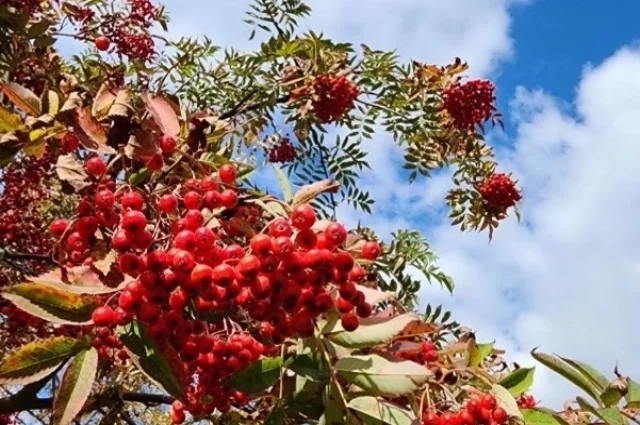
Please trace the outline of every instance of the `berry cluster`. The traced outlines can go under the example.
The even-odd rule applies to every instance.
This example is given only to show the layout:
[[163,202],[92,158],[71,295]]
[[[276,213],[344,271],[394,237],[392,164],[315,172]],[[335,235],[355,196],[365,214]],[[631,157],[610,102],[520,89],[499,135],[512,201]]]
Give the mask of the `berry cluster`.
[[294,161],[296,157],[296,153],[295,148],[288,137],[284,137],[274,146],[273,146],[269,152],[268,158],[269,162],[274,163],[288,163]]
[[404,359],[413,361],[421,364],[425,364],[432,363],[438,361],[439,356],[438,351],[436,346],[433,342],[429,341],[424,341],[420,346],[419,350],[407,350],[401,351],[397,353],[398,357]]
[[359,94],[359,90],[357,86],[345,77],[339,77],[332,75],[320,75],[311,82],[311,87],[306,88],[312,90],[312,104],[315,116],[321,121],[327,123],[336,121],[354,107],[354,102]]
[[96,48],[101,51],[107,51],[113,46],[116,53],[126,56],[132,60],[147,62],[155,56],[155,44],[148,31],[159,17],[159,10],[148,0],[129,0],[129,13],[118,12],[108,13],[99,16],[90,8],[80,8],[70,17],[74,22],[80,25],[80,36],[86,39],[94,38]]
[[494,105],[496,99],[494,95],[495,86],[488,80],[473,80],[463,84],[454,84],[443,93],[444,103],[444,108],[448,113],[451,118],[452,126],[457,129],[462,130],[474,131],[475,127],[490,118],[496,109]]
[[535,407],[537,403],[533,395],[524,394],[522,395],[516,399],[518,406],[522,409],[530,409],[535,408]]
[[48,48],[36,48],[33,52],[13,69],[11,75],[11,80],[35,92],[36,94],[41,95],[48,82],[54,83],[49,78],[59,75],[61,68],[60,57]]
[[7,0],[8,6],[11,6],[18,10],[25,11],[31,16],[38,12],[42,11],[42,0]]
[[[51,223],[50,230],[61,239],[61,256],[70,264],[93,265],[92,246],[97,243],[96,232],[106,235],[117,255],[113,268],[133,278],[118,295],[94,311],[92,318],[99,330],[95,342],[100,350],[116,350],[118,357],[124,360],[126,354],[110,334],[112,326],[129,324],[134,318],[145,324],[149,334],[172,362],[188,392],[188,404],[174,406],[172,414],[175,423],[182,423],[186,410],[194,415],[228,410],[231,406],[246,403],[248,397],[223,386],[223,379],[264,355],[272,355],[288,337],[309,337],[314,335],[316,318],[335,308],[341,315],[341,326],[348,331],[358,329],[360,319],[371,316],[372,308],[356,285],[365,279],[367,273],[344,248],[348,232],[342,224],[334,222],[317,229],[315,210],[307,204],[294,207],[290,218],[268,219],[257,206],[244,203],[236,185],[237,169],[233,164],[222,165],[216,174],[199,179],[187,179],[171,193],[150,193],[129,189],[117,189],[103,160],[96,156],[85,160],[85,171],[95,178],[77,207],[77,219],[72,222],[60,219]],[[365,259],[374,261],[381,253],[380,244],[370,241],[363,244],[360,255]],[[163,154],[173,153],[178,145],[176,138],[163,137],[158,141]],[[69,152],[78,148],[77,139],[69,133],[63,137],[62,145]],[[209,212],[223,208],[227,213],[212,225],[206,217]]]
[[[40,209],[49,196],[47,186],[42,182],[49,177],[54,165],[54,156],[48,153],[40,159],[28,156],[24,156],[17,159],[4,171],[1,182],[0,209],[0,248],[13,250],[17,252],[37,254],[46,254],[52,249],[52,241],[43,229],[47,227]],[[28,261],[23,264],[25,269],[32,273],[40,273],[46,270],[47,264],[40,261]],[[0,269],[0,287],[12,281],[13,276],[10,269]]]
[[521,200],[522,196],[515,183],[508,174],[502,173],[493,173],[483,183],[479,185],[478,190],[486,204],[487,210],[491,212],[500,213],[505,213],[511,207],[515,206],[517,202]]
[[506,411],[497,405],[497,399],[492,395],[486,394],[482,397],[469,400],[464,408],[456,412],[448,411],[444,412],[440,412],[433,410],[426,411],[423,416],[423,425],[496,425],[505,424],[508,420],[508,415]]

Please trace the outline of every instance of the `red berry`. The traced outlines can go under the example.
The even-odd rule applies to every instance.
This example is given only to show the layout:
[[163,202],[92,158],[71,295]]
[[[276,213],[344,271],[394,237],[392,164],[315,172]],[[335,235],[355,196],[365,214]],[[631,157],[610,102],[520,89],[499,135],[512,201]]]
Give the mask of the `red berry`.
[[313,83],[313,91],[315,95],[312,99],[313,110],[316,117],[322,122],[332,122],[338,120],[349,110],[353,108],[355,100],[359,94],[359,88],[344,76],[324,75],[317,76]]
[[114,312],[112,308],[108,306],[102,306],[104,307],[99,307],[93,311],[92,315],[92,319],[93,323],[97,326],[111,326],[114,320]]
[[164,154],[170,154],[172,153],[176,150],[177,146],[177,141],[175,137],[168,135],[163,135],[160,139],[160,148]]
[[424,352],[424,355],[425,361],[430,362],[434,362],[438,361],[438,353],[436,350],[432,350],[430,351]]
[[191,271],[195,267],[195,262],[193,256],[187,251],[180,250],[173,255],[172,264],[173,268],[178,271],[187,272]]
[[222,204],[222,198],[221,193],[217,190],[209,190],[204,194],[203,201],[207,208],[212,209],[219,208]]
[[132,234],[138,233],[144,230],[147,224],[147,220],[144,214],[141,211],[133,210],[125,213],[122,217],[121,223],[120,224],[122,228]]
[[196,241],[194,232],[187,230],[183,230],[176,235],[174,241],[174,245],[176,248],[188,251],[192,251],[196,246]]
[[221,166],[218,172],[219,177],[222,182],[227,184],[231,184],[235,182],[237,177],[237,171],[236,167],[232,164],[225,164]]
[[269,233],[273,238],[282,237],[290,237],[293,232],[291,226],[288,221],[283,218],[280,218],[273,221],[269,227]]
[[140,193],[136,192],[128,192],[120,197],[120,202],[124,210],[129,210],[127,209],[134,210],[142,210],[144,203],[144,199]]
[[95,45],[97,49],[101,51],[105,51],[109,49],[111,41],[105,36],[100,36],[95,39]]
[[173,310],[180,311],[187,305],[189,298],[188,293],[181,289],[179,289],[171,293],[169,297],[169,305]]
[[202,264],[197,264],[193,269],[190,276],[192,285],[196,288],[202,288],[206,286],[211,284],[213,276],[213,270],[210,266]]
[[220,264],[213,269],[212,278],[214,283],[219,286],[224,287],[231,285],[235,278],[235,273],[234,268],[227,264]]
[[103,160],[99,157],[93,157],[86,162],[85,168],[87,172],[91,175],[96,176],[100,176],[106,172],[106,165]]
[[141,265],[139,257],[136,255],[131,253],[127,253],[120,256],[118,260],[118,264],[121,272],[133,276],[137,276],[140,272]]
[[261,265],[260,261],[258,257],[253,255],[248,255],[240,259],[236,267],[239,273],[244,277],[248,279],[251,279],[257,276],[261,269]]
[[100,191],[96,194],[96,198],[95,202],[97,207],[104,210],[112,208],[115,202],[115,195],[111,190],[105,189]]
[[291,221],[293,226],[301,230],[306,229],[310,229],[316,221],[316,215],[314,209],[310,206],[306,204],[296,207],[293,211],[291,217]]
[[265,256],[271,252],[273,246],[271,237],[265,234],[257,234],[251,239],[250,244],[251,251],[260,256]]
[[495,397],[493,395],[487,394],[480,399],[480,407],[485,409],[492,410],[496,407],[497,402]]
[[345,242],[347,238],[347,230],[342,224],[338,223],[331,223],[325,230],[324,234],[328,241],[337,246],[338,246]]
[[146,162],[146,167],[151,171],[157,171],[161,170],[164,166],[164,160],[161,154],[157,153],[151,156]]
[[61,142],[63,149],[68,152],[73,152],[77,150],[79,148],[80,144],[78,137],[73,134],[73,133],[68,132],[63,135]]
[[374,261],[378,258],[382,251],[380,246],[377,242],[373,241],[368,241],[363,245],[362,250],[362,257],[368,260]]
[[183,202],[186,208],[190,210],[195,210],[200,208],[200,195],[198,192],[194,191],[189,191],[183,195]]
[[441,417],[435,412],[431,411],[424,413],[423,420],[423,424],[426,425],[443,425]]
[[472,80],[463,84],[455,83],[443,92],[444,107],[451,119],[452,126],[458,129],[463,130],[474,131],[476,125],[480,124],[489,119],[495,110],[494,104],[496,99],[494,95],[495,86],[488,80]]
[[158,202],[158,207],[162,213],[168,214],[175,213],[178,209],[178,200],[176,196],[172,194],[167,194],[162,196]]
[[339,288],[340,297],[344,298],[346,300],[353,301],[357,294],[357,288],[354,283],[350,282],[346,282],[342,284],[341,284]]
[[273,242],[273,251],[275,255],[281,258],[290,255],[294,250],[294,244],[289,237],[282,236],[277,238]]
[[335,304],[337,309],[339,312],[344,314],[348,313],[352,311],[354,307],[352,303],[347,300],[343,299],[345,298],[338,297]]
[[204,224],[204,217],[200,211],[196,209],[192,210],[188,210],[184,217],[184,224],[185,228],[192,231],[196,230]]
[[236,191],[231,189],[226,189],[228,190],[224,190],[221,194],[220,201],[222,205],[226,208],[233,208],[237,205],[238,201],[238,195]]
[[508,174],[501,173],[494,173],[486,179],[486,181],[479,186],[478,190],[485,202],[487,209],[492,212],[500,214],[505,212],[510,208],[514,206],[521,200],[522,196],[515,183]]
[[363,304],[359,304],[356,308],[356,312],[359,317],[364,319],[370,317],[372,313],[372,306],[368,303],[361,303]]
[[201,187],[200,187],[202,191],[206,192],[209,191],[217,191],[218,189],[218,185],[214,177],[213,176],[209,176],[202,179]]
[[52,222],[51,223],[49,228],[51,233],[56,236],[62,236],[68,227],[68,221],[64,219],[57,219]]
[[195,242],[197,247],[201,249],[208,249],[212,247],[216,239],[215,233],[210,229],[206,227],[200,227],[194,232]]
[[366,275],[366,273],[364,269],[358,265],[355,265],[351,270],[348,275],[348,279],[355,283],[357,283],[361,282],[365,279]]
[[115,250],[120,251],[126,251],[131,247],[132,243],[132,239],[130,235],[127,231],[121,229],[116,231],[112,238],[112,245]]
[[343,315],[341,321],[342,326],[347,332],[351,332],[356,330],[359,326],[359,320],[357,316],[355,314],[351,313],[346,313],[348,314]]
[[497,407],[493,410],[492,415],[492,419],[499,424],[501,424],[505,423],[508,418],[508,416],[506,412],[503,408],[499,407]]

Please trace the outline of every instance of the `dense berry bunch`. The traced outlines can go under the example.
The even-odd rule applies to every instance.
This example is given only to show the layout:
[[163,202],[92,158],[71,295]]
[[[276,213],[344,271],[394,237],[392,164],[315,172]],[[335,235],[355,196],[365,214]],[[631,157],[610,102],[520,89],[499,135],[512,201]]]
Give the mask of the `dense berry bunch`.
[[534,396],[528,394],[524,394],[519,397],[516,400],[519,407],[523,409],[530,409],[535,408],[535,407],[537,403],[534,397]]
[[[0,204],[0,248],[26,253],[39,254],[46,254],[52,249],[52,241],[46,231],[46,225],[40,208],[47,199],[49,194],[47,187],[43,182],[49,177],[54,165],[54,156],[47,153],[43,158],[37,160],[33,157],[23,156],[12,163],[4,172],[0,178],[1,187]],[[22,264],[23,268],[30,273],[40,273],[46,270],[47,264],[40,261],[29,261]],[[14,276],[11,269],[0,269],[0,286],[6,285]]]
[[320,75],[313,82],[313,89],[312,104],[315,116],[322,122],[332,122],[338,120],[347,112],[354,107],[354,102],[359,94],[359,90],[357,86],[345,77],[339,77],[331,75]]
[[515,183],[508,174],[502,173],[495,173],[488,177],[486,181],[480,185],[478,189],[486,204],[488,210],[493,212],[502,213],[506,212],[509,208],[515,206],[517,202],[521,200],[522,196]]
[[489,80],[473,80],[463,84],[454,84],[443,93],[444,103],[444,108],[448,113],[451,118],[452,124],[456,129],[473,131],[476,126],[489,119],[496,109],[494,105],[496,99],[494,95],[494,86]]
[[421,364],[425,364],[432,363],[438,361],[439,356],[438,351],[436,346],[433,342],[429,341],[425,341],[419,345],[416,349],[406,350],[399,351],[397,354],[399,358],[413,361]]
[[295,148],[288,137],[284,137],[274,146],[273,146],[269,152],[269,162],[274,163],[286,163],[294,161],[296,157],[296,153]]
[[508,414],[503,408],[498,406],[496,398],[493,395],[487,394],[481,397],[469,400],[464,408],[458,411],[446,411],[442,412],[431,409],[426,411],[423,416],[423,425],[498,425],[507,423],[508,419]]
[[11,75],[11,80],[34,91],[36,94],[40,95],[46,86],[50,76],[58,75],[61,68],[60,57],[49,49],[37,48],[30,57],[27,58],[14,68]]
[[15,420],[13,416],[7,414],[4,414],[0,415],[0,425],[13,425],[15,424]]
[[94,10],[87,8],[78,8],[71,17],[74,22],[79,24],[81,37],[94,40],[97,50],[106,51],[113,48],[116,53],[126,56],[132,60],[147,62],[155,56],[155,44],[148,31],[159,17],[159,10],[148,0],[129,0],[130,12],[127,14],[120,12],[108,13],[100,15],[96,14]]
[[18,10],[26,11],[28,14],[32,15],[42,10],[42,0],[8,0],[7,5],[12,6]]

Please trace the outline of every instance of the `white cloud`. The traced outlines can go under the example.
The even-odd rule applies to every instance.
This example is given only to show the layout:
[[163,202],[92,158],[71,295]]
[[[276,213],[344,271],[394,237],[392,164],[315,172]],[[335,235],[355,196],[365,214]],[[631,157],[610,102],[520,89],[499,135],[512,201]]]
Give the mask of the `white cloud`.
[[[399,1],[379,0],[312,0],[308,2],[313,9],[312,16],[300,23],[303,30],[312,29],[340,40],[346,40],[356,44],[365,43],[374,48],[396,50],[404,57],[434,63],[448,63],[458,55],[472,64],[474,75],[484,75],[493,70],[498,63],[512,54],[513,48],[508,32],[510,23],[509,8],[523,0],[403,0]],[[164,0],[172,19],[172,33],[179,35],[208,35],[219,45],[244,49],[257,45],[247,40],[250,30],[242,20],[250,2],[231,0],[211,2],[211,0]]]
[[[586,69],[579,85],[573,111],[565,104],[538,90],[519,89],[511,104],[518,130],[512,151],[502,153],[502,166],[513,170],[521,180],[525,196],[523,207],[525,221],[519,225],[512,219],[499,229],[493,242],[487,247],[486,236],[461,235],[445,223],[431,230],[435,248],[445,269],[452,273],[458,284],[457,293],[449,300],[429,288],[424,290],[423,301],[443,300],[465,321],[478,329],[482,339],[498,338],[499,343],[515,350],[515,358],[532,364],[525,354],[538,345],[543,350],[588,362],[610,375],[617,362],[624,373],[640,377],[640,368],[635,355],[640,349],[640,341],[636,338],[635,307],[640,296],[640,229],[636,218],[640,205],[640,176],[637,165],[640,158],[640,82],[636,77],[640,71],[640,50],[624,48],[598,66]],[[579,392],[540,367],[535,389],[539,397],[555,405]]]

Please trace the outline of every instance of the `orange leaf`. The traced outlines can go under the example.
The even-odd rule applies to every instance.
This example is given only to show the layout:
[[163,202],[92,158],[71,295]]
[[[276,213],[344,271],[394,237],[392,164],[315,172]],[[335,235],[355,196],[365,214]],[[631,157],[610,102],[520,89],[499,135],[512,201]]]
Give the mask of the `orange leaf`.
[[180,132],[180,124],[174,106],[165,98],[146,93],[142,97],[149,111],[158,125],[165,135],[177,136]]

